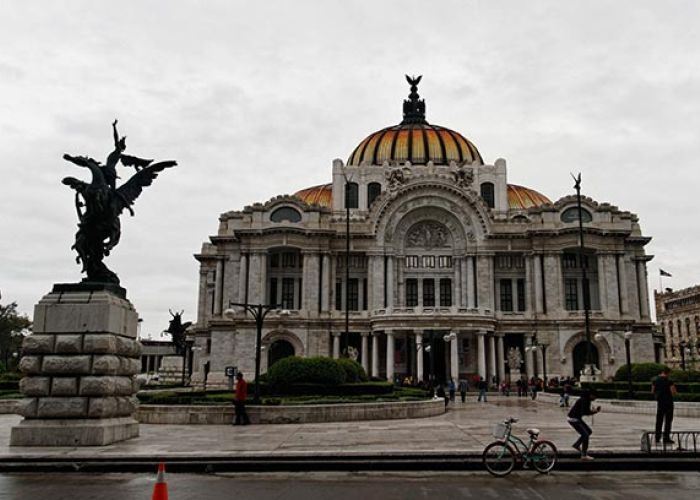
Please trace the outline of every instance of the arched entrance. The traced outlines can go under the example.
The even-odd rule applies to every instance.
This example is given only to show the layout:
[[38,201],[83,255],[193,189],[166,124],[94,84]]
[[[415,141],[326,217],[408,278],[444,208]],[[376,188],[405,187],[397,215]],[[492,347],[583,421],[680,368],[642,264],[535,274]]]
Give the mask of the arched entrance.
[[[573,361],[574,377],[579,377],[586,363],[587,349],[587,342],[584,340],[576,344],[572,352]],[[595,344],[591,343],[591,361],[595,366],[599,367],[599,357],[598,350]]]
[[291,356],[295,356],[295,351],[293,345],[286,340],[282,339],[278,339],[273,342],[270,346],[268,353],[268,369],[275,363],[281,359]]

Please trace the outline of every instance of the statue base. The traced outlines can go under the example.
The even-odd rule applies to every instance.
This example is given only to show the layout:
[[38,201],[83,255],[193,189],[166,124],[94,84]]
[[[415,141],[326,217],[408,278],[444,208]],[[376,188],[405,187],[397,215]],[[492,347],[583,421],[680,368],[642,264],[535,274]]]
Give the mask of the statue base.
[[594,383],[602,381],[602,372],[593,364],[586,364],[580,373],[579,382],[588,383]]
[[138,316],[132,304],[112,289],[115,285],[82,283],[65,285],[59,284],[35,306],[33,333],[24,338],[19,367],[25,377],[20,380],[20,389],[24,397],[20,411],[25,418],[20,424],[12,428],[10,441],[12,446],[98,446],[138,436],[138,424],[134,418],[137,402],[134,395],[139,388],[134,376],[140,371],[141,346],[136,337]]
[[134,418],[124,417],[122,418],[90,419],[25,419],[11,430],[10,446],[104,446],[116,442],[134,438],[139,436],[139,424]]
[[113,294],[123,299],[126,299],[126,289],[125,289],[117,284],[85,281],[86,282],[74,283],[68,283],[54,284],[53,286],[52,293],[90,292],[94,292],[105,291]]

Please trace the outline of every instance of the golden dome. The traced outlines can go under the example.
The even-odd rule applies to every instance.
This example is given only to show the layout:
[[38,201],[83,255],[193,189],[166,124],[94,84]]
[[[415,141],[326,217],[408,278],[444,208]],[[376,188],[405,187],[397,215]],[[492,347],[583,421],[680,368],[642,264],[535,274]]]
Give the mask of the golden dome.
[[451,161],[483,164],[483,160],[475,145],[459,133],[446,128],[429,124],[425,118],[425,103],[417,93],[417,85],[422,77],[414,78],[406,76],[407,80],[411,86],[411,92],[408,99],[403,102],[403,121],[398,125],[385,128],[369,135],[354,149],[347,162],[349,166],[358,166],[364,163],[372,165],[382,165],[385,161],[403,163],[408,162],[425,165],[429,162],[439,165],[448,165]]
[[532,189],[514,184],[507,184],[507,190],[508,204],[510,209],[525,209],[546,204],[553,203],[547,197]]
[[[532,189],[517,185],[508,184],[507,188],[508,204],[510,209],[525,209],[545,204],[552,203],[547,197]],[[324,184],[302,189],[293,195],[306,203],[319,205],[323,207],[331,208],[332,204],[332,184]]]

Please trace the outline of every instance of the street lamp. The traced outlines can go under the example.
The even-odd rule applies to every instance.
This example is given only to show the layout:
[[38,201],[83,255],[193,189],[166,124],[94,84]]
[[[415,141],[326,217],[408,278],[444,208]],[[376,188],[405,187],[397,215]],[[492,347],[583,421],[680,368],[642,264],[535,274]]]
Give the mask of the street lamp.
[[[427,332],[428,344],[426,346],[424,341],[416,345],[416,350],[418,353],[421,349],[429,354],[429,362],[430,366],[429,379],[430,389],[434,391],[435,384],[434,383],[435,379],[434,368],[434,341],[438,332],[434,331]],[[451,332],[442,336],[442,340],[448,344],[453,341],[456,341],[457,337],[456,332]]]
[[[630,347],[631,339],[633,335],[632,331],[629,330],[624,332],[623,336],[625,345],[626,360],[627,368],[628,394],[629,399],[633,399],[634,395],[632,375],[631,358],[631,351]],[[601,333],[596,333],[595,337],[597,341],[602,341],[604,338]],[[616,332],[612,332],[610,333],[619,334]]]
[[547,381],[546,354],[546,350],[549,344],[539,342],[536,337],[531,340],[530,345],[525,348],[525,352],[532,352],[533,354],[534,372],[535,378],[538,378],[536,353],[539,348],[542,352],[542,359],[543,377],[545,385]]
[[683,340],[679,342],[680,353],[681,359],[681,369],[685,371],[686,369],[685,361],[686,349],[688,349],[688,343],[684,340]]
[[[243,308],[245,312],[250,313],[254,318],[256,325],[255,362],[254,397],[253,401],[255,405],[260,403],[259,386],[261,355],[262,330],[264,319],[270,311],[278,308],[280,304],[251,304],[230,302],[229,307],[239,307]],[[224,315],[231,320],[235,319],[236,311],[230,308],[224,311]],[[288,315],[290,311],[282,310],[280,314]]]
[[581,173],[574,177],[576,194],[577,199],[579,239],[579,255],[582,273],[583,296],[584,310],[584,325],[587,344],[586,355],[586,363],[582,375],[590,375],[594,380],[596,368],[593,364],[592,357],[592,345],[590,327],[590,290],[587,273],[587,260],[585,256],[584,238],[583,223],[580,188],[581,182]]

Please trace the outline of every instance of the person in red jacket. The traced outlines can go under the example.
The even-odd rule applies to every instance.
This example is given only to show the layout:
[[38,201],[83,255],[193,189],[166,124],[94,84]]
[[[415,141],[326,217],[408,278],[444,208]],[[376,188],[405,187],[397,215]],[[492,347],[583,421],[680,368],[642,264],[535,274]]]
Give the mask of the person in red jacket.
[[247,383],[244,379],[241,371],[236,374],[236,384],[234,400],[235,412],[235,420],[233,425],[249,425],[250,423],[249,417],[246,411],[245,406],[247,395]]

